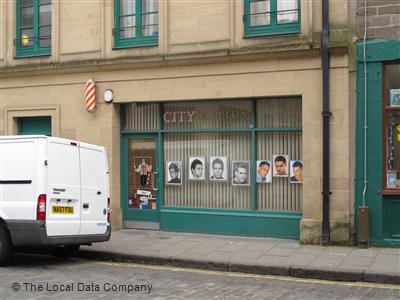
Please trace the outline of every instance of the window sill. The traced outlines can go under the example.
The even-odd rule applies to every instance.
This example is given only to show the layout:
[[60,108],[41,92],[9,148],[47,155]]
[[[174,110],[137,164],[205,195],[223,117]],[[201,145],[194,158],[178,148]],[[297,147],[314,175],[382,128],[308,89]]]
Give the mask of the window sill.
[[388,196],[400,196],[400,188],[398,189],[385,189],[378,192],[379,195]]
[[14,57],[15,59],[24,58],[38,57],[51,56],[51,48],[47,48],[45,49],[41,49],[36,51],[32,50],[21,49],[17,49],[15,57]]
[[263,32],[251,33],[247,33],[243,36],[245,39],[249,38],[266,37],[273,36],[286,35],[290,35],[299,34],[302,32],[299,30],[291,30],[289,31],[284,31],[278,32],[280,31]]
[[151,47],[155,47],[158,46],[158,37],[152,37],[148,38],[144,38],[132,40],[127,39],[125,40],[117,39],[115,40],[113,50],[123,49],[132,48]]

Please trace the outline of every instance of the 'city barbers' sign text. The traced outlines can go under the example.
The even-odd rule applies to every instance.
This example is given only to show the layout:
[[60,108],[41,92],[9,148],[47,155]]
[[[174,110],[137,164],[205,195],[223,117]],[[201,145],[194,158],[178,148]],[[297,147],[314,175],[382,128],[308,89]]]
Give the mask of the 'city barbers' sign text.
[[199,112],[195,111],[169,111],[164,113],[163,118],[164,122],[169,124],[170,123],[175,123],[192,122],[198,120],[214,120],[219,119],[219,120],[242,119],[248,119],[248,112],[244,111],[236,110],[230,110],[228,111],[203,111]]

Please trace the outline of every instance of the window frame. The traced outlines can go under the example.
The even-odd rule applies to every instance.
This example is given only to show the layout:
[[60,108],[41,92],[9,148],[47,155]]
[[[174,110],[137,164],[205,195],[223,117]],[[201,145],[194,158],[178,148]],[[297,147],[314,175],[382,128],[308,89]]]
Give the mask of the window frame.
[[[39,7],[42,5],[49,5],[47,4],[40,4],[40,0],[33,0],[33,47],[21,47],[21,29],[25,29],[21,25],[21,8],[31,6],[21,6],[21,0],[16,0],[16,37],[15,41],[16,53],[16,58],[32,57],[39,56],[51,56],[51,34],[50,37],[50,46],[46,46],[42,47],[39,46],[39,28],[42,27],[48,26],[52,27],[52,22],[50,22],[50,25],[40,25],[39,22],[40,17],[39,14]],[[52,1],[50,1],[50,5],[52,6]]]
[[382,188],[381,195],[400,195],[400,188],[387,188],[387,174],[388,170],[387,165],[387,146],[388,140],[387,136],[388,116],[389,112],[400,112],[400,106],[390,106],[389,99],[387,92],[386,77],[386,67],[392,65],[400,65],[400,61],[390,61],[392,62],[383,63],[382,66],[382,127],[382,184]]
[[250,26],[250,4],[253,2],[258,2],[263,0],[244,0],[244,13],[243,17],[244,27],[244,38],[251,37],[266,36],[277,35],[296,34],[301,32],[301,1],[297,0],[298,4],[297,15],[298,19],[297,22],[292,23],[278,24],[277,21],[277,10],[278,0],[270,0],[270,25],[264,25]]
[[[141,30],[142,26],[142,0],[131,0],[135,2],[135,38],[120,38],[120,23],[119,21],[121,17],[120,12],[120,0],[114,0],[114,27],[113,31],[114,41],[114,49],[129,48],[141,47],[158,46],[158,38],[159,34],[156,36],[150,36],[146,37],[142,36]],[[157,26],[159,26],[158,18],[159,16],[159,10],[157,10]]]

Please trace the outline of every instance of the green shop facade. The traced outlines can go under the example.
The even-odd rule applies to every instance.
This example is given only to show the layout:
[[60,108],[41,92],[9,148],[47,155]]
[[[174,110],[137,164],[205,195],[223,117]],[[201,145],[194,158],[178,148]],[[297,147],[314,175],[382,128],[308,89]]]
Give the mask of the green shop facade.
[[268,99],[243,99],[154,103],[133,103],[121,105],[121,204],[124,228],[144,228],[177,231],[277,237],[300,239],[300,221],[302,217],[302,110],[301,97]]
[[365,61],[364,57],[364,43],[359,43],[357,51],[357,112],[356,153],[355,213],[356,242],[359,238],[360,222],[357,207],[364,206],[368,207],[369,239],[369,244],[375,246],[400,246],[400,40],[375,40],[365,43]]

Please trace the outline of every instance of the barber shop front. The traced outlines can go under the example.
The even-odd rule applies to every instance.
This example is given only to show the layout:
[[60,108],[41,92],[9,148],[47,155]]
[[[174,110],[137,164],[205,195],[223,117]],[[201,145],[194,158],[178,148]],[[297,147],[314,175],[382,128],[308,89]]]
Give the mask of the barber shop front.
[[164,230],[280,237],[299,239],[302,214],[303,180],[302,139],[302,97],[212,100],[153,103],[133,103],[121,105],[121,204],[124,228],[151,228]]

